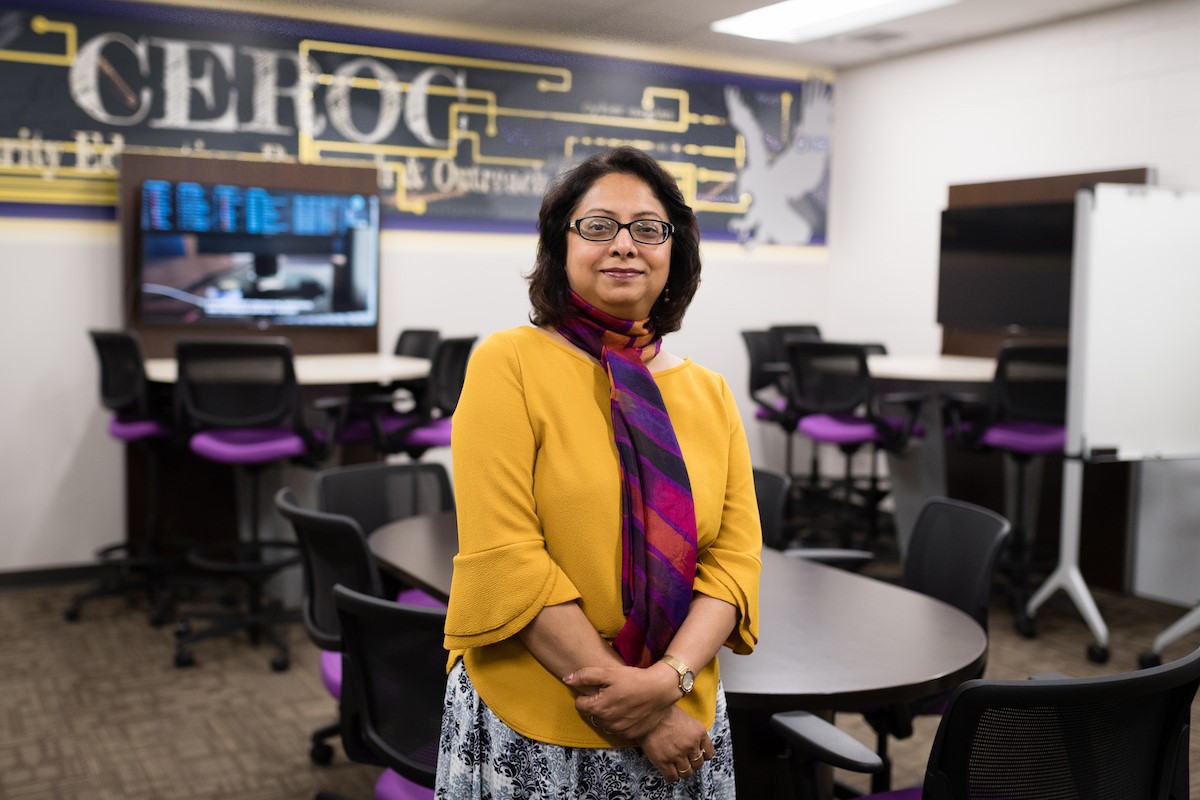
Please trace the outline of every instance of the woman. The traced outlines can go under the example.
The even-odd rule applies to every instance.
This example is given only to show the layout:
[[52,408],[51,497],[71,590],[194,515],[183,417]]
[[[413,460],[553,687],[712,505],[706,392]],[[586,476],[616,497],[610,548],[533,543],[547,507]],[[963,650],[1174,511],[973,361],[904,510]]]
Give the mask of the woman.
[[746,654],[756,644],[761,535],[745,436],[731,392],[722,377],[661,348],[661,335],[676,331],[699,283],[698,227],[673,178],[652,158],[635,148],[620,148],[592,156],[559,177],[540,207],[538,256],[529,280],[533,325],[492,334],[474,352],[455,418],[452,448],[460,539],[446,626],[451,665],[438,771],[439,798],[733,798],[732,752],[716,654],[722,644]]

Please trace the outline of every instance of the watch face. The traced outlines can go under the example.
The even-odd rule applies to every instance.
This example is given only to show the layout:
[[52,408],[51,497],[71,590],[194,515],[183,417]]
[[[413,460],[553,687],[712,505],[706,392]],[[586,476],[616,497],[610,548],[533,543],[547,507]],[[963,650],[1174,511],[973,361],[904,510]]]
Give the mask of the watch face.
[[694,684],[694,674],[689,670],[682,675],[680,679],[680,684],[681,688],[684,693],[689,693],[692,691]]

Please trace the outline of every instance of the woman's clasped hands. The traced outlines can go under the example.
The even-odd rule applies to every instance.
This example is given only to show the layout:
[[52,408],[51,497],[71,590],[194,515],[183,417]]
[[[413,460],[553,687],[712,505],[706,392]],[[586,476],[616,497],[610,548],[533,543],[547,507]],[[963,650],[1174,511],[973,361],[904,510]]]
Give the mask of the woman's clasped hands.
[[590,724],[609,734],[636,741],[647,757],[668,781],[690,778],[714,753],[713,745],[704,726],[674,704],[681,697],[676,674],[669,666],[656,664],[646,669],[625,666],[580,668],[563,679],[577,693],[576,708]]

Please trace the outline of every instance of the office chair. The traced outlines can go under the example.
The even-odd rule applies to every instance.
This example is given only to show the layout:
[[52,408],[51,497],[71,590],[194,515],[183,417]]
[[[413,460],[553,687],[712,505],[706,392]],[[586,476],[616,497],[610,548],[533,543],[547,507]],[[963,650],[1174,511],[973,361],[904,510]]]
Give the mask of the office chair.
[[[242,470],[247,491],[241,505],[250,521],[248,537],[192,547],[187,558],[192,565],[243,584],[246,608],[227,611],[197,611],[184,615],[176,630],[175,666],[186,667],[196,663],[189,646],[205,639],[245,630],[254,645],[266,638],[278,650],[270,665],[279,672],[289,668],[287,641],[274,629],[280,624],[299,621],[297,613],[265,604],[264,584],[285,569],[301,562],[294,542],[262,541],[259,534],[259,483],[264,469],[286,459],[313,467],[326,452],[321,437],[304,426],[290,343],[284,338],[268,337],[250,340],[180,340],[176,346],[177,365],[176,402],[180,427],[190,433],[189,447],[198,456]],[[209,627],[194,631],[191,622],[197,619],[209,620]]]
[[[976,505],[947,498],[934,497],[925,502],[916,520],[904,562],[902,583],[904,587],[937,599],[955,607],[972,617],[984,631],[988,631],[988,613],[996,561],[1010,531],[1010,522],[998,514]],[[914,716],[941,714],[948,694],[942,693],[913,703],[863,711],[864,718],[876,733],[876,751],[884,766],[872,779],[872,791],[879,792],[890,789],[891,765],[888,753],[888,737],[907,738],[912,735]]]
[[316,486],[317,506],[321,511],[352,517],[367,536],[389,522],[413,516],[454,510],[454,498],[449,476],[445,467],[437,463],[402,463],[372,462],[324,469],[317,474]]
[[861,491],[867,522],[867,538],[874,543],[878,532],[877,506],[883,494],[878,473],[878,451],[901,452],[913,435],[922,435],[916,420],[924,397],[918,393],[893,393],[884,398],[889,405],[901,405],[906,409],[903,417],[884,416],[880,410],[881,399],[875,396],[867,363],[868,354],[877,350],[876,346],[859,344],[788,339],[785,348],[790,373],[789,386],[793,405],[810,411],[798,423],[799,430],[816,444],[835,444],[844,455],[845,467],[842,489],[844,522],[849,525],[857,489],[852,470],[852,458],[864,445],[871,450],[870,469],[867,485]]
[[[798,420],[806,411],[792,407],[787,384],[789,375],[783,345],[786,337],[802,338],[820,340],[820,332],[816,325],[777,325],[765,330],[745,330],[740,333],[746,346],[749,360],[749,395],[756,405],[755,419],[779,425],[785,435],[785,472],[792,476],[794,437]],[[810,461],[809,478],[805,489],[816,490],[819,485],[819,460],[814,448]]]
[[427,386],[416,408],[410,412],[396,413],[390,397],[376,398],[372,424],[376,447],[384,454],[404,453],[416,461],[430,448],[449,446],[452,423],[451,419],[457,405],[465,379],[467,363],[477,336],[440,339],[433,356]]
[[[274,504],[292,525],[301,549],[304,568],[304,592],[303,621],[311,639],[321,651],[320,665],[323,684],[336,700],[340,695],[342,679],[340,628],[332,598],[332,587],[338,583],[375,597],[394,596],[398,602],[444,609],[444,604],[415,588],[392,591],[387,578],[380,574],[365,539],[368,534],[386,523],[414,515],[453,510],[453,495],[445,468],[440,464],[397,464],[373,463],[328,468],[318,473],[316,487],[318,510],[301,508],[286,488],[277,493]],[[313,733],[310,759],[317,764],[327,764],[333,757],[332,747],[324,741],[340,734],[339,723],[322,727]]]
[[856,572],[875,558],[870,551],[839,548],[809,547],[793,547],[786,532],[787,523],[786,516],[787,500],[790,494],[791,478],[783,473],[763,468],[753,468],[753,475],[764,545],[780,551],[791,557],[803,558]]
[[122,443],[141,447],[146,457],[147,475],[144,540],[128,541],[103,546],[94,554],[103,574],[97,584],[73,597],[63,614],[66,621],[79,621],[84,603],[96,598],[118,595],[144,594],[149,604],[149,621],[156,626],[164,624],[169,613],[168,585],[183,559],[166,551],[160,516],[159,461],[162,449],[171,443],[169,395],[153,398],[146,378],[140,341],[134,332],[90,330],[89,334],[98,359],[101,403],[113,413],[108,424],[109,435]]
[[[972,680],[960,685],[952,694],[932,745],[923,786],[866,796],[875,800],[960,800],[997,797],[1007,800],[1182,800],[1188,797],[1188,765],[1190,711],[1200,679],[1199,649],[1173,663],[1140,671],[1086,678],[1038,677],[1028,680]],[[799,797],[815,798],[814,761],[860,772],[871,772],[881,766],[868,749],[844,732],[808,712],[794,711],[773,715],[771,722],[792,750]]]
[[433,797],[446,681],[446,655],[442,645],[446,611],[390,602],[337,585],[333,593],[341,624],[343,643],[343,691],[340,703],[343,746],[354,760],[386,766],[375,786],[376,800],[422,800]]
[[1005,509],[1015,528],[1000,569],[1008,576],[1016,629],[1026,637],[1035,635],[1033,622],[1025,612],[1027,578],[1036,568],[1034,557],[1041,471],[1031,467],[1042,464],[1038,459],[1064,451],[1068,355],[1067,345],[1058,343],[1005,342],[1000,350],[984,416],[976,421],[965,419],[964,409],[970,398],[959,394],[948,394],[944,401],[952,435],[957,443],[966,448],[1001,450],[1015,469],[1015,480],[1007,484]]
[[[440,331],[436,329],[422,329],[411,328],[403,330],[398,334],[394,349],[394,355],[426,359],[432,361],[441,337]],[[419,405],[420,399],[428,385],[428,377],[394,381],[389,388],[394,392],[401,391],[409,394],[414,405]]]

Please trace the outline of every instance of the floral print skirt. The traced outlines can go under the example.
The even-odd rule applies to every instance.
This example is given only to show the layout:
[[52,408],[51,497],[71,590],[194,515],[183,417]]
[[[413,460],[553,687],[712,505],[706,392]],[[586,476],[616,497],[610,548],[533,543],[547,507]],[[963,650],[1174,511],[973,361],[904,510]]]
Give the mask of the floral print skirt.
[[732,745],[723,689],[718,688],[715,722],[709,734],[714,746],[714,757],[688,779],[668,782],[638,748],[576,748],[547,744],[526,738],[506,726],[479,698],[460,659],[449,674],[445,699],[435,795],[438,800],[674,800],[727,800],[735,797]]

